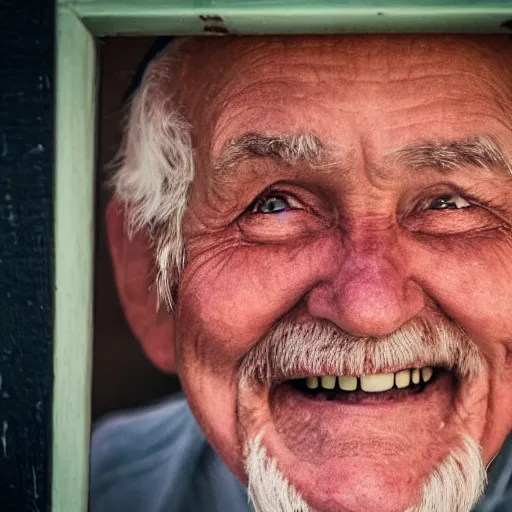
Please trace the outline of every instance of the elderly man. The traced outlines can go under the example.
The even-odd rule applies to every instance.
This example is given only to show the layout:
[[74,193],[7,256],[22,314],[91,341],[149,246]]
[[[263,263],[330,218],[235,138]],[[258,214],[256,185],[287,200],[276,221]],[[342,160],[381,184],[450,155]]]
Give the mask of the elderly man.
[[[91,508],[93,512],[221,511],[296,512],[468,512],[483,494],[487,470],[512,429],[512,41],[498,37],[412,36],[185,38],[172,44],[152,63],[133,99],[114,180],[115,196],[106,215],[118,291],[127,318],[150,359],[162,369],[179,374],[185,394],[141,412],[109,420],[95,431],[92,446]],[[497,510],[503,480],[491,488],[489,510]]]

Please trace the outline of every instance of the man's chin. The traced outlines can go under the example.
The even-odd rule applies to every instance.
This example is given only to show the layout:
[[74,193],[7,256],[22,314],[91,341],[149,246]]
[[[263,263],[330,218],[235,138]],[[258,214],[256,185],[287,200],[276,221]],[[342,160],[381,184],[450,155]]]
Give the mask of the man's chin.
[[[295,512],[299,510],[303,512],[402,512],[421,502],[424,478],[420,478],[414,469],[408,468],[408,461],[404,460],[401,467],[386,463],[377,453],[375,458],[355,457],[348,457],[343,460],[330,460],[320,465],[298,459],[291,454],[272,455],[273,445],[263,436],[255,440],[253,451],[260,449],[259,455],[252,455],[252,464],[248,464],[249,486],[252,497],[261,495],[263,489],[265,494],[272,493],[271,499],[263,501],[276,501],[274,497],[284,495],[282,485],[276,490],[270,491],[276,480],[282,479],[289,485],[288,496],[293,496],[295,492],[302,502],[294,499],[294,505],[289,507],[283,506],[276,508],[255,507],[257,512]],[[265,463],[269,468],[273,463],[275,467],[271,472],[272,476],[261,478],[262,470]],[[266,459],[262,458],[265,447]],[[255,471],[256,464],[261,466]]]
[[[421,500],[422,482],[414,481],[399,481],[400,474],[393,474],[392,469],[373,460],[358,458],[349,458],[341,463],[329,462],[320,466],[286,456],[282,457],[270,455],[270,448],[266,449],[266,440],[262,435],[254,441],[250,455],[247,460],[247,470],[249,477],[249,490],[250,498],[257,512],[391,512],[403,512]],[[278,507],[270,508],[264,504],[281,503]]]
[[[298,460],[291,469],[288,463],[270,456],[265,447],[265,438],[260,434],[250,444],[246,467],[249,478],[249,497],[256,512],[405,512],[436,512],[443,509],[452,512],[467,512],[482,494],[485,483],[485,472],[478,445],[470,436],[464,436],[460,447],[452,450],[442,463],[433,469],[425,481],[400,481],[402,474],[372,461],[354,459],[345,463],[345,468],[333,463],[323,467],[312,468]],[[350,461],[354,464],[353,468],[347,468]],[[294,478],[287,478],[290,473]]]
[[[436,508],[418,507],[424,498],[425,488],[443,465],[452,464],[440,478],[453,481],[444,484],[454,486],[467,485],[469,505],[456,506],[451,512],[469,510],[471,503],[479,497],[485,476],[477,442],[468,440],[467,431],[462,428],[454,409],[456,388],[451,376],[447,374],[438,379],[422,392],[392,399],[373,399],[361,402],[314,400],[286,384],[277,387],[267,394],[264,406],[252,408],[244,437],[251,440],[251,454],[247,460],[250,492],[256,493],[255,486],[270,488],[272,480],[285,482],[275,492],[279,496],[287,493],[283,490],[288,484],[293,499],[299,500],[290,508],[281,506],[268,511],[379,512],[428,511]],[[265,463],[275,473],[263,484],[261,476],[265,471]],[[280,499],[275,496],[259,498],[265,502]],[[256,508],[258,512],[267,512],[266,508]],[[438,488],[443,482],[433,482]]]

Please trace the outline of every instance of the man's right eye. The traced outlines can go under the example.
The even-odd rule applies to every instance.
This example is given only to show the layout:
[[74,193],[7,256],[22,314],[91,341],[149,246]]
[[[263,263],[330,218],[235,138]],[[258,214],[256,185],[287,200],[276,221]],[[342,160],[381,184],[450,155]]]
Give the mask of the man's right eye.
[[257,213],[266,214],[278,213],[286,211],[292,208],[289,202],[282,196],[275,195],[271,196],[263,197],[257,200],[252,209],[250,213],[259,214]]

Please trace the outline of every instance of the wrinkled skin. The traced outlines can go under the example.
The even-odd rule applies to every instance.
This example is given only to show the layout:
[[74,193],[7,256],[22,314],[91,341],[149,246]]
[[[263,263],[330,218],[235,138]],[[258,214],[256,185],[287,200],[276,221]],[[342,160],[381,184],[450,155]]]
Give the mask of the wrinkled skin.
[[[512,426],[512,262],[512,182],[506,168],[480,169],[467,165],[445,173],[432,169],[412,170],[387,158],[394,151],[420,142],[453,141],[481,135],[492,136],[512,160],[512,42],[496,38],[400,37],[244,38],[209,42],[193,40],[186,45],[181,77],[185,85],[179,98],[192,128],[198,166],[184,223],[187,262],[179,285],[175,348],[176,366],[192,409],[207,437],[234,473],[245,482],[242,446],[264,428],[267,451],[276,458],[283,473],[314,508],[322,511],[399,512],[418,502],[424,480],[468,431],[482,446],[485,464],[495,456]],[[324,318],[354,336],[390,334],[415,316],[435,322],[441,317],[457,323],[478,345],[485,359],[485,371],[473,382],[422,403],[353,408],[319,406],[314,409],[292,399],[273,404],[268,388],[238,390],[237,370],[244,356],[283,315],[292,312],[297,321]],[[330,149],[331,161],[314,169],[305,164],[287,165],[270,158],[252,158],[218,176],[214,165],[228,141],[250,131],[269,135],[313,133]],[[418,203],[447,193],[460,195],[471,203],[471,208],[443,210],[414,208]],[[277,196],[287,201],[285,213],[263,214],[249,208],[264,190],[267,198]],[[250,417],[236,413],[242,402],[252,410]]]

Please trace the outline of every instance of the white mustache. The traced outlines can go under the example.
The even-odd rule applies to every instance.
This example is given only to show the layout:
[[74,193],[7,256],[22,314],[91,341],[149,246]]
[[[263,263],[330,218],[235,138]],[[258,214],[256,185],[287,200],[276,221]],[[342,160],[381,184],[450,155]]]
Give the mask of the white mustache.
[[256,381],[266,385],[274,385],[285,380],[316,375],[349,375],[357,377],[375,373],[389,373],[408,368],[420,368],[426,366],[435,366],[453,370],[460,379],[471,379],[480,373],[484,360],[479,349],[460,327],[440,317],[437,323],[417,318],[411,320],[389,335],[378,337],[358,337],[345,333],[329,321],[318,321],[300,324],[293,323],[288,317],[276,324],[272,329],[243,359],[239,372],[241,386]]

